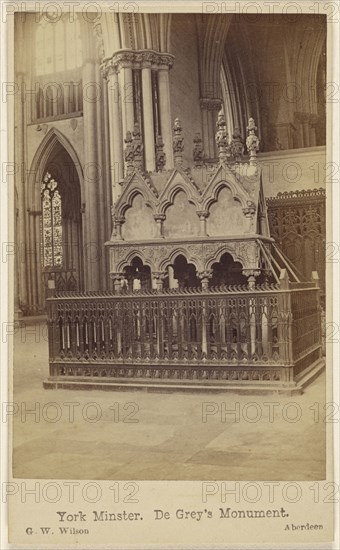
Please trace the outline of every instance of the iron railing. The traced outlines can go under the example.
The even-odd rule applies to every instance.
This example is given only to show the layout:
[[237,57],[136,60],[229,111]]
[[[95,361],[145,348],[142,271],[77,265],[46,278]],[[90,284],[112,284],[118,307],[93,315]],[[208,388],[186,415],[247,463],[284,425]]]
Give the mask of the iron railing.
[[311,362],[321,356],[321,340],[319,302],[319,289],[311,283],[309,288],[283,288],[278,285],[263,285],[254,289],[240,286],[215,288],[208,291],[199,289],[162,291],[137,292],[115,295],[109,292],[60,292],[47,300],[48,310],[50,377],[77,376],[89,377],[186,378],[290,381]]

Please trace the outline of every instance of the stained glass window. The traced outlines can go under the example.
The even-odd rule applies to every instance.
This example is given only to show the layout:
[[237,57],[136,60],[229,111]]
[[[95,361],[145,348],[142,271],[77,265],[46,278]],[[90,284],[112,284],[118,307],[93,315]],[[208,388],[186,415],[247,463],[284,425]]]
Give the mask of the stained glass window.
[[47,172],[41,185],[42,212],[41,223],[41,241],[42,249],[43,267],[50,267],[61,266],[63,261],[62,238],[62,209],[61,198],[57,182],[52,178],[51,174]]

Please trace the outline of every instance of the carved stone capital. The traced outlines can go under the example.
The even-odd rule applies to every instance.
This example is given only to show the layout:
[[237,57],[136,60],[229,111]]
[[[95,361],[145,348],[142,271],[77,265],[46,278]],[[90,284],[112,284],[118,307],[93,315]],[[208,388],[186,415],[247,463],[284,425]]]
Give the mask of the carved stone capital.
[[208,269],[205,270],[196,272],[198,273],[197,274],[198,278],[202,280],[203,279],[210,279],[212,276],[212,270]]
[[212,276],[212,270],[205,270],[201,271],[198,271],[197,274],[198,278],[200,279],[202,288],[203,290],[207,290],[209,285],[209,280]]
[[152,272],[152,276],[155,280],[159,281],[163,281],[167,276],[167,273],[164,271],[154,271]]
[[165,220],[166,218],[165,214],[156,214],[155,213],[154,218],[156,222],[161,222]]
[[119,70],[118,71],[118,66],[112,62],[112,59],[106,59],[101,63],[100,68],[101,72],[104,78],[108,79],[112,74],[118,74]]
[[121,225],[125,222],[125,218],[122,216],[117,216],[119,217],[115,217],[114,222],[115,220],[115,225]]
[[110,58],[105,59],[101,65],[103,73],[105,76],[111,72],[109,71],[118,71],[122,68],[142,69],[140,68],[150,67],[154,69],[161,68],[172,67],[174,60],[174,55],[167,53],[162,53],[151,50],[121,50],[117,52]]
[[111,272],[110,275],[111,280],[113,280],[115,282],[120,282],[125,279],[124,273],[120,272]]
[[215,111],[219,111],[221,108],[222,100],[217,98],[214,99],[210,98],[201,98],[200,100],[200,104],[201,110]]
[[254,202],[248,201],[247,202],[247,207],[243,208],[242,210],[245,216],[249,218],[253,217],[256,211],[256,206]]
[[204,219],[208,218],[209,214],[209,211],[205,210],[203,211],[197,211],[197,215],[199,216],[200,220],[204,220]]
[[254,288],[256,279],[261,273],[261,271],[260,270],[252,269],[244,269],[243,268],[242,273],[248,280],[248,285],[250,289]]
[[243,275],[248,278],[250,277],[254,277],[254,278],[258,277],[261,273],[261,271],[260,270],[252,269],[243,269],[242,272]]

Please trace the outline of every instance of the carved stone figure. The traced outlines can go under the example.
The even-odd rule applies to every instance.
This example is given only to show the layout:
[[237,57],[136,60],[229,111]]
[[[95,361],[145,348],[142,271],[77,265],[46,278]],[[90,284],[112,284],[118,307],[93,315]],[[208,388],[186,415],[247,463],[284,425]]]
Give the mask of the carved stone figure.
[[225,118],[222,110],[218,113],[218,118],[216,123],[217,131],[215,135],[215,140],[218,147],[218,154],[220,161],[225,161],[230,155],[228,144],[228,136],[226,128]]
[[137,121],[134,125],[133,136],[133,162],[136,169],[141,170],[142,170],[143,156],[143,150],[144,148],[141,136],[140,127],[138,122]]
[[250,158],[250,164],[255,164],[256,162],[256,158],[257,152],[259,149],[259,138],[254,134],[257,130],[254,119],[250,118],[248,123],[247,130],[249,135],[248,136],[246,142],[247,148]]
[[164,168],[166,162],[166,158],[164,150],[164,145],[162,137],[159,134],[156,139],[156,168],[158,172],[161,172]]
[[202,166],[203,162],[203,154],[202,139],[200,133],[196,133],[196,134],[193,141],[194,143],[193,156],[194,164],[197,168],[198,167]]
[[244,147],[243,142],[240,131],[238,127],[237,126],[234,130],[232,137],[233,138],[230,145],[230,151],[236,162],[240,162],[242,160],[242,156],[244,152]]
[[174,124],[173,131],[174,129],[173,144],[173,148],[175,163],[180,164],[182,164],[183,160],[183,156],[182,154],[184,150],[184,141],[182,135],[182,127],[179,119],[177,118],[176,117]]

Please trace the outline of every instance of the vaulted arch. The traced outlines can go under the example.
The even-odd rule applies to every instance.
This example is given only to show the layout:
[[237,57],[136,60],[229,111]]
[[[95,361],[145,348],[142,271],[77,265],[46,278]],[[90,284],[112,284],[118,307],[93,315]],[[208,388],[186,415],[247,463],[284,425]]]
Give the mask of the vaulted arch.
[[35,252],[35,259],[28,258],[31,264],[31,291],[33,298],[39,309],[43,309],[46,290],[52,279],[55,288],[60,290],[82,288],[84,275],[83,253],[82,212],[82,187],[83,177],[82,168],[75,150],[64,135],[53,127],[43,139],[34,156],[29,174],[27,199],[30,246]]
[[28,182],[28,208],[35,210],[39,210],[40,206],[40,182],[41,182],[48,163],[52,161],[60,152],[64,150],[70,158],[74,166],[79,181],[81,198],[82,198],[84,193],[83,188],[83,171],[77,153],[67,138],[61,132],[53,127],[46,135],[40,144],[35,154],[30,167]]

